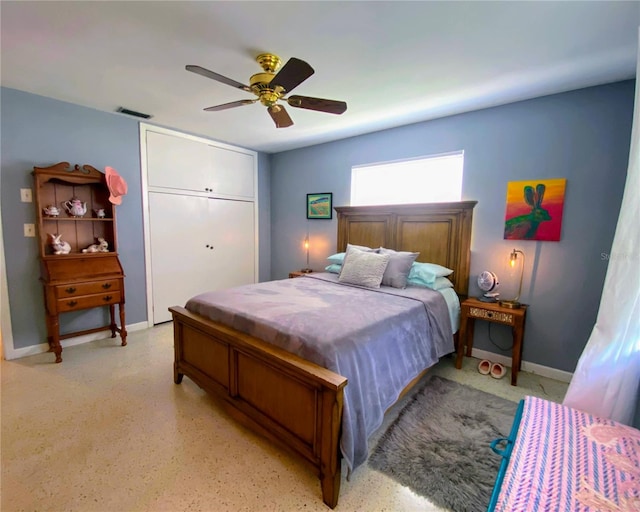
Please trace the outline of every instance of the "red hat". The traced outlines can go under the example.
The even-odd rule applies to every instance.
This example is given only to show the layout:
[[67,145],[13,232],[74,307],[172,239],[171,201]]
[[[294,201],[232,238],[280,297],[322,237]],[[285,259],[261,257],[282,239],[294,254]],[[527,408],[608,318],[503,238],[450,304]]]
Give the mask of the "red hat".
[[128,189],[126,181],[119,175],[115,169],[105,166],[106,182],[110,192],[109,202],[119,206],[122,202],[122,196],[127,194]]

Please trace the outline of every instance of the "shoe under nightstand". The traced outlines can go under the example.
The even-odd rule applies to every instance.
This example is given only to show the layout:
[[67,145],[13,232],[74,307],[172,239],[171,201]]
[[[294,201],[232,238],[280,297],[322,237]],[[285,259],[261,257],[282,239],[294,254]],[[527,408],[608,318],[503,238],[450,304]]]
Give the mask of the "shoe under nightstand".
[[455,367],[461,369],[464,352],[466,347],[466,356],[470,357],[472,353],[475,321],[480,320],[511,326],[513,339],[511,376],[511,384],[516,387],[518,373],[521,368],[522,351],[526,314],[529,305],[523,304],[518,308],[509,308],[501,306],[498,302],[492,303],[484,302],[474,298],[468,298],[461,303],[460,327]]

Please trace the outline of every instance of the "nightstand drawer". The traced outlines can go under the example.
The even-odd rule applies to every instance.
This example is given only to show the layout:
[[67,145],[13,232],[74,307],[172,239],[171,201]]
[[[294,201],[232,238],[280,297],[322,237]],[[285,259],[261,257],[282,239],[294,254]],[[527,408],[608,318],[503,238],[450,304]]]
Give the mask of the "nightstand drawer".
[[57,306],[58,312],[63,312],[86,309],[101,306],[115,304],[121,302],[121,294],[119,290],[114,291],[116,292],[107,292],[100,294],[65,298],[57,301]]
[[511,313],[507,313],[499,311],[495,311],[487,310],[482,308],[474,307],[469,307],[469,316],[472,317],[482,319],[489,320],[502,323],[509,325],[514,325],[514,315]]
[[109,279],[111,280],[98,281],[75,284],[61,285],[55,287],[57,299],[63,299],[68,297],[72,297],[110,292],[115,292],[119,297],[120,284],[120,280],[116,279]]

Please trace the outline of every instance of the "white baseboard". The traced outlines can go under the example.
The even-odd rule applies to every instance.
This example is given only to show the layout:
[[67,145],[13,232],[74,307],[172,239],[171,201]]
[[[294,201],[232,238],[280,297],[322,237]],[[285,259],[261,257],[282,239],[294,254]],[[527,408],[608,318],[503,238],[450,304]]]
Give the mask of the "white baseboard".
[[[541,365],[522,360],[522,371],[525,371],[563,382],[569,383],[573,375],[572,373]],[[510,356],[505,356],[474,348],[472,351],[472,356],[479,359],[487,359],[493,362],[498,362],[508,367],[511,367],[512,361]]]
[[[569,383],[573,375],[572,373],[526,361],[522,361],[522,370],[563,382]],[[48,342],[17,349],[10,349],[8,345],[5,345],[5,359],[11,360],[47,352],[49,348]],[[61,344],[63,349],[69,347],[102,339],[109,337],[107,331],[70,338],[62,341]],[[493,362],[498,362],[508,367],[511,367],[511,357],[493,353],[491,352],[474,348],[472,351],[472,356],[479,359],[487,359]],[[150,326],[148,321],[127,325],[127,331],[130,332],[148,329]]]
[[[11,360],[47,352],[49,349],[49,343],[41,343],[41,344],[15,349],[10,348],[8,345],[4,347],[5,351],[5,359]],[[100,332],[74,337],[66,339],[61,341],[61,345],[63,349],[73,346],[111,337],[109,331],[105,330]],[[147,329],[149,325],[147,321],[127,325],[127,333],[140,330]]]

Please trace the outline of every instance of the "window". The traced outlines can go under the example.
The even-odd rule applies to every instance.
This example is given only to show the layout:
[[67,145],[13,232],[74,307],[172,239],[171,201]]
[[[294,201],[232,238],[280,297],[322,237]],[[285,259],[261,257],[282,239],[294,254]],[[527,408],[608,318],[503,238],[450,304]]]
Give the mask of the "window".
[[352,167],[351,186],[351,206],[366,205],[420,203],[461,201],[463,166],[463,151],[449,154],[368,165],[356,166]]

